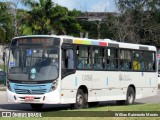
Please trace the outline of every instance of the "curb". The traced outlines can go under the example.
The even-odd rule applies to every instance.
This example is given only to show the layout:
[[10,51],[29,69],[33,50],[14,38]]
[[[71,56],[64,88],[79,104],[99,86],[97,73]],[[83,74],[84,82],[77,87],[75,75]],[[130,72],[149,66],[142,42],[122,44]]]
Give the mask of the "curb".
[[0,85],[0,91],[6,91],[6,86],[2,85]]
[[0,89],[0,93],[2,91],[6,91],[6,89]]

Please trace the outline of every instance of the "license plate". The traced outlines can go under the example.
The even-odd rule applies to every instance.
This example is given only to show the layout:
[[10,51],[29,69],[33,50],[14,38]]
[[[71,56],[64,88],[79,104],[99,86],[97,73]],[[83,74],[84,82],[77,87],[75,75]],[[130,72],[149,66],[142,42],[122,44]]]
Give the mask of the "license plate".
[[26,96],[25,99],[25,101],[34,101],[34,97],[32,96]]

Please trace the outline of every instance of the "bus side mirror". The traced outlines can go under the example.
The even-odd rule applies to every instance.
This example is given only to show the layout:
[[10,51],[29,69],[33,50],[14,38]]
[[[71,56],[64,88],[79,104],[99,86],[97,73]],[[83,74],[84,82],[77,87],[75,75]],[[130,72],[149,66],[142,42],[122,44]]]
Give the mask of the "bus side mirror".
[[7,53],[3,52],[3,61],[5,61],[5,58],[6,54]]

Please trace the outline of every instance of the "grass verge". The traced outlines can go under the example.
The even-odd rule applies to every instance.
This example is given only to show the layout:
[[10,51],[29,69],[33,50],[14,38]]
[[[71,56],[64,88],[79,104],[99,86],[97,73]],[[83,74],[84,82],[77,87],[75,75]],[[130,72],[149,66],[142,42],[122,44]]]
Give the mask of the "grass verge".
[[[114,106],[116,105],[108,106],[102,106],[94,108],[83,109],[75,110],[65,110],[62,108],[61,110],[57,110],[51,109],[49,111],[45,111],[48,109],[44,109],[42,112],[41,110],[42,116],[42,118],[19,118],[21,117],[12,118],[12,120],[23,120],[27,119],[32,120],[67,120],[81,120],[85,119],[90,120],[109,120],[145,120],[159,120],[160,114],[160,104],[133,104],[135,105],[123,106]],[[109,113],[110,112],[116,112],[125,113],[123,114],[130,112],[134,113],[138,112],[138,114],[144,113],[152,113],[150,114],[158,113],[159,117],[130,117],[126,116],[122,117],[107,117],[103,114],[105,113]],[[0,120],[8,120],[8,118],[0,118]],[[91,114],[91,116],[84,117],[88,114]],[[72,116],[68,117],[67,118],[68,113]],[[101,114],[105,116],[100,116]],[[96,117],[93,117],[94,116]]]

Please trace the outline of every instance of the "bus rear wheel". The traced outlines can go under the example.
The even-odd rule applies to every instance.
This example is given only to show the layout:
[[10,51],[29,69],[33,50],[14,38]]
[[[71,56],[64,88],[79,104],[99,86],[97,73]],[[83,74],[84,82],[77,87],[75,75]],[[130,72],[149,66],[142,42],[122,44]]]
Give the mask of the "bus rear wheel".
[[127,91],[126,100],[120,100],[116,101],[116,104],[119,105],[129,105],[134,103],[135,97],[135,92],[133,88],[131,87],[129,87]]
[[88,95],[86,93],[85,95],[82,89],[79,89],[77,92],[76,99],[76,103],[75,104],[71,104],[71,109],[76,109],[87,108],[88,106],[88,102],[87,104],[88,99]]
[[41,110],[43,106],[43,104],[30,104],[30,106],[31,106],[33,110]]

